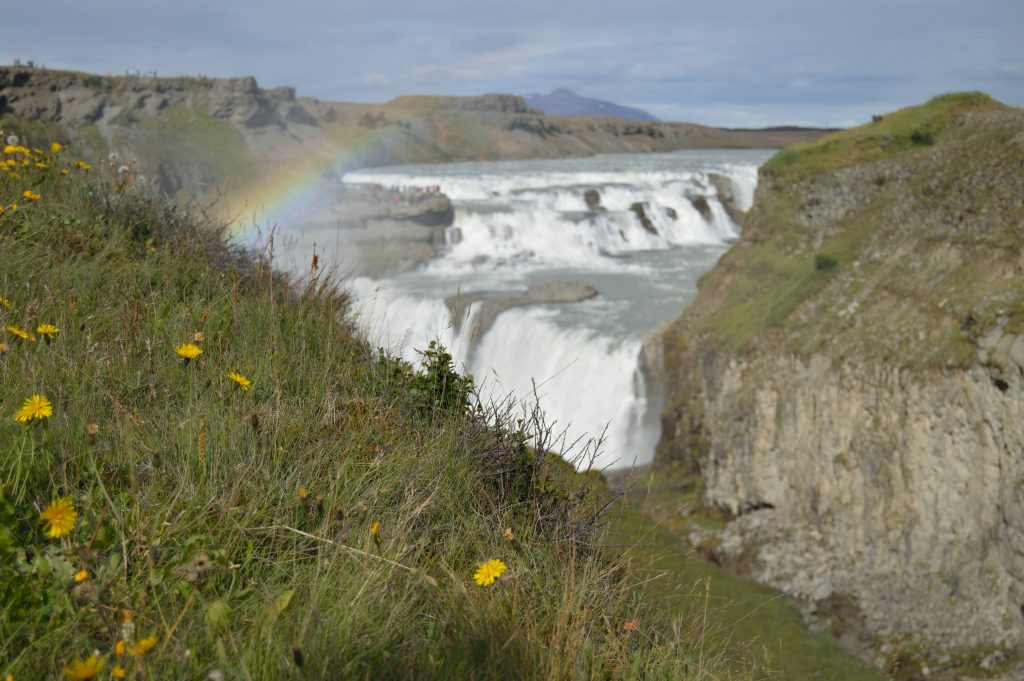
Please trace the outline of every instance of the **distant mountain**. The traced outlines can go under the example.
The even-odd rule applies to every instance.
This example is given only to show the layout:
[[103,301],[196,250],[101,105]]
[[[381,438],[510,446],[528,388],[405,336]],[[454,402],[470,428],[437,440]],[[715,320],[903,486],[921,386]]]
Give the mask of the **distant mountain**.
[[619,105],[611,102],[583,97],[567,89],[559,88],[546,95],[532,94],[523,97],[529,107],[542,110],[547,116],[612,116],[626,119],[652,121],[660,120],[651,114],[640,109]]

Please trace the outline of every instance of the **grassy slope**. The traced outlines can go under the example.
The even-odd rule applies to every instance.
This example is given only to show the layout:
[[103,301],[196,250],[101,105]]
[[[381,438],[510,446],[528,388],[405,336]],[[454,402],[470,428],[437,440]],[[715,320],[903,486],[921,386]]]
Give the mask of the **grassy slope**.
[[[1019,182],[1020,144],[1008,143],[1023,131],[1022,115],[979,93],[940,96],[923,105],[895,112],[869,124],[784,150],[762,168],[763,191],[749,216],[743,239],[702,282],[700,295],[686,317],[692,330],[714,333],[724,346],[737,352],[760,342],[798,354],[814,353],[828,346],[835,355],[875,357],[910,366],[960,366],[972,356],[974,340],[965,325],[982,329],[993,324],[997,316],[1009,316],[1009,328],[1024,327],[1024,285],[1012,275],[1021,251],[1020,222],[1024,214],[1015,199]],[[860,197],[862,202],[827,224],[808,215],[844,193]],[[668,339],[670,346],[679,345],[679,327]]]
[[[580,535],[598,499],[575,491],[576,477],[531,455],[514,429],[489,426],[438,391],[445,363],[432,378],[375,353],[336,318],[346,303],[323,278],[300,285],[270,273],[262,259],[232,251],[195,218],[72,165],[66,156],[16,167],[0,176],[0,293],[11,305],[0,309],[2,325],[56,324],[61,330],[52,343],[22,340],[5,331],[0,366],[0,604],[0,673],[20,678],[59,678],[67,665],[96,651],[109,670],[119,662],[131,678],[203,678],[218,669],[228,678],[739,678],[712,645],[692,636],[701,627],[645,604],[634,572],[600,557]],[[67,497],[77,507],[77,523],[66,538],[46,537],[38,514],[51,500]],[[38,392],[53,401],[53,415],[28,427],[11,418],[24,399]],[[505,578],[486,590],[472,583],[474,567],[489,558],[501,558],[510,566]],[[118,640],[134,643],[152,634],[159,642],[144,656],[116,655]],[[205,353],[186,365],[173,349],[198,335]],[[252,389],[243,391],[225,375],[232,370],[252,378]],[[642,615],[643,631],[631,634],[622,624]],[[26,189],[42,195],[34,202],[19,200]],[[125,610],[133,614],[132,631],[121,624]],[[82,569],[89,577],[78,584],[72,576]],[[380,522],[380,547],[370,532]]]
[[700,506],[695,492],[689,500],[667,476],[659,474],[630,490],[628,503],[618,508],[613,527],[614,535],[639,543],[625,552],[635,570],[645,576],[646,596],[665,609],[686,613],[691,621],[707,621],[699,616],[703,608],[712,614],[714,625],[702,633],[715,650],[723,645],[729,653],[726,658],[755,664],[757,677],[793,679],[827,679],[831,681],[867,681],[885,678],[884,674],[846,651],[829,634],[810,632],[797,610],[783,593],[750,579],[741,577],[700,558],[681,541],[690,522],[717,524],[709,514],[680,515],[677,510],[688,503],[694,508]]

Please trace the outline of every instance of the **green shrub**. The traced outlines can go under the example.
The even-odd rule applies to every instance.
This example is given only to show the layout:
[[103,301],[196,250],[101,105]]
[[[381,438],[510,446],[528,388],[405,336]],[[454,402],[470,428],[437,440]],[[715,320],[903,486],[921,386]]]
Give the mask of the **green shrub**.
[[815,270],[820,272],[829,271],[833,269],[837,266],[838,262],[834,257],[824,254],[816,254],[814,260]]

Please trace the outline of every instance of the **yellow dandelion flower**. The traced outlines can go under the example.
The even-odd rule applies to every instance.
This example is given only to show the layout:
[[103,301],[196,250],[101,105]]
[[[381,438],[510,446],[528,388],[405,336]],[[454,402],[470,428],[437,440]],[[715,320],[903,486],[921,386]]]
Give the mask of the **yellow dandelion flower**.
[[90,576],[88,570],[82,569],[75,573],[74,578],[75,583],[80,583],[88,580]]
[[38,169],[44,169],[48,167],[46,163],[40,162],[36,162],[35,165]]
[[115,645],[114,650],[115,656],[119,657],[123,655],[126,651],[126,643],[123,639],[119,639]]
[[71,681],[85,681],[95,678],[103,669],[106,661],[94,654],[84,659],[80,659],[75,661],[69,666],[64,669],[65,677]]
[[[13,212],[18,210],[18,204],[14,203],[12,203],[9,208],[9,210]],[[19,176],[15,175],[16,179]]]
[[21,408],[15,413],[14,420],[25,423],[35,420],[42,421],[52,415],[53,411],[52,404],[46,397],[39,394],[35,394],[30,397],[26,398]]
[[19,327],[13,325],[9,325],[5,327],[6,330],[15,336],[23,340],[30,341],[34,341],[35,339],[34,335],[24,330]]
[[477,569],[474,575],[474,579],[477,585],[484,587],[493,584],[507,569],[506,564],[497,559],[492,559],[481,564]]
[[374,541],[377,546],[381,546],[380,525],[380,521],[375,521],[372,525],[371,529],[371,533],[373,537]]
[[32,192],[31,190],[25,190],[22,195],[27,201],[37,201],[41,198],[40,194]]
[[70,534],[76,523],[77,513],[73,504],[70,499],[65,497],[52,501],[40,514],[40,520],[45,522],[44,530],[51,538],[59,538]]
[[[11,309],[12,306],[8,299],[0,295],[0,307],[7,309]],[[2,210],[2,207],[0,207],[0,210]]]
[[61,175],[67,175],[69,172],[70,171],[66,168],[62,168],[60,171]]
[[141,656],[145,655],[154,649],[159,640],[158,635],[154,634],[150,636],[139,640],[136,645],[129,650],[129,653],[134,656]]
[[236,372],[228,372],[227,375],[229,379],[230,379],[239,385],[241,389],[248,390],[251,386],[251,382],[248,378],[241,374]]
[[306,499],[308,495],[308,490],[304,487],[299,487],[297,491],[298,495],[301,499]]
[[53,340],[60,331],[60,329],[54,325],[50,324],[41,324],[37,326],[36,333],[37,333],[46,337],[47,341]]
[[55,154],[60,152],[63,148],[63,145],[55,141],[50,144],[50,151]]
[[203,350],[193,343],[186,343],[180,345],[175,348],[175,352],[181,357],[187,360],[194,359],[204,352]]
[[75,165],[76,165],[76,167],[81,169],[87,171],[91,169],[91,166],[81,161],[77,161]]
[[121,679],[126,678],[126,673],[123,667],[119,664],[115,664],[111,670],[111,676],[114,678]]
[[44,153],[43,149],[37,148],[33,148],[33,153],[36,155],[43,155]]
[[9,349],[8,345],[4,342],[0,342],[0,355],[6,354]]

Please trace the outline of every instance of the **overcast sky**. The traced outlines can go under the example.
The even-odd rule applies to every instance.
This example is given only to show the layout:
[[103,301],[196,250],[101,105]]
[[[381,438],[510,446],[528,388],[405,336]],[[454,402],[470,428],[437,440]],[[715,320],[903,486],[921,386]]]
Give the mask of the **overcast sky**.
[[263,86],[295,85],[301,94],[329,100],[383,101],[400,94],[534,93],[565,86],[583,95],[643,108],[662,118],[729,126],[756,126],[787,123],[842,126],[949,91],[978,88],[1013,106],[1024,104],[1024,0],[730,0],[637,0],[608,3],[601,0],[292,0],[37,0],[2,9],[4,62],[32,59],[49,67],[118,74],[134,68],[161,74],[254,75]]

